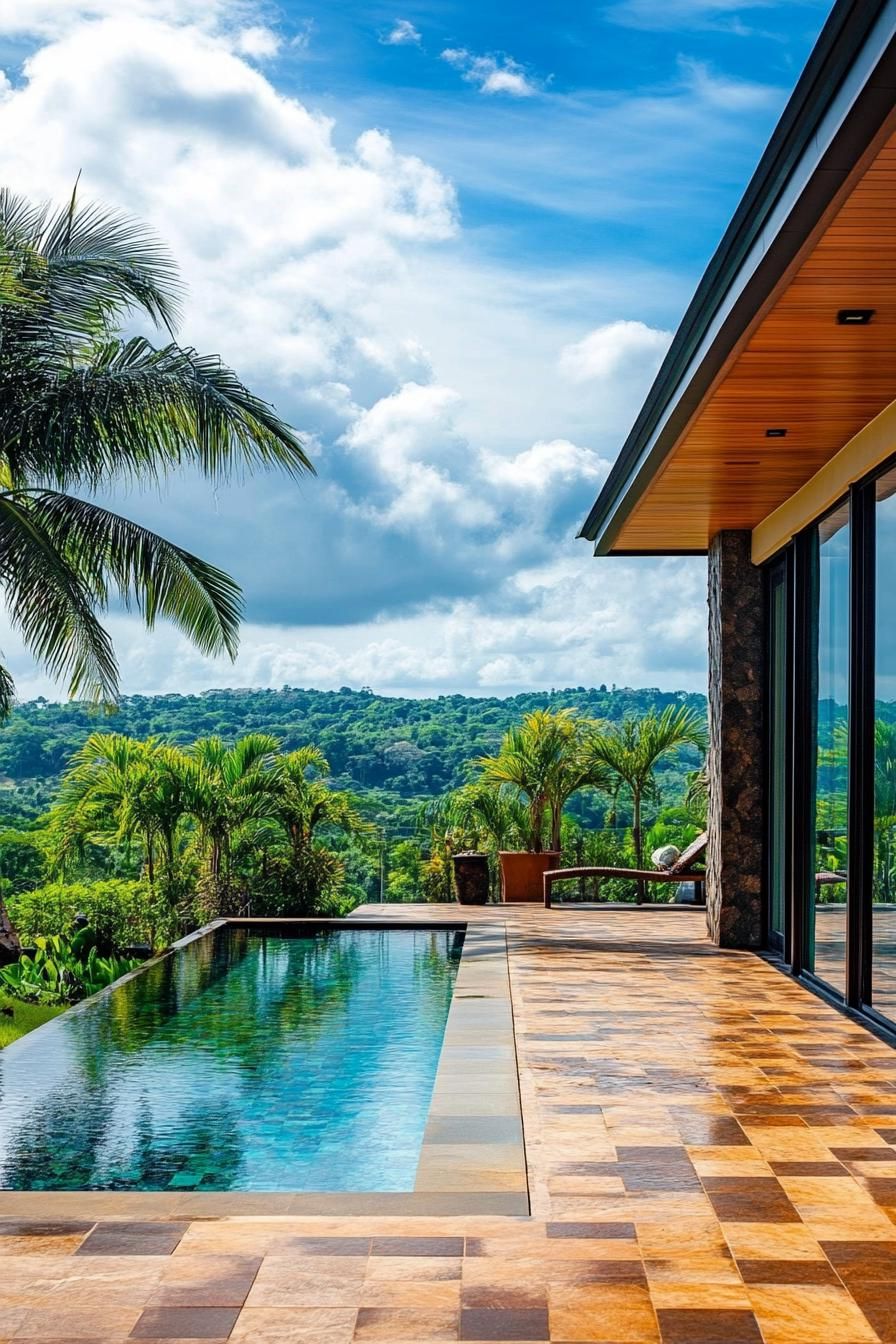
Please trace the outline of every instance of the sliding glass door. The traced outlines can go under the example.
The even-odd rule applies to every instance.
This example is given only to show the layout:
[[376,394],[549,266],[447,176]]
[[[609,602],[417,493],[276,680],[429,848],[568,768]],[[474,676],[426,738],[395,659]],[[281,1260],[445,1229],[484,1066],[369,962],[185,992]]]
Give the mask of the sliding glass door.
[[787,563],[782,559],[770,570],[768,584],[769,653],[769,678],[767,708],[769,733],[768,754],[768,852],[767,875],[767,929],[769,946],[784,954],[786,947],[789,833],[788,818],[790,803],[789,779],[788,606]]
[[890,471],[875,483],[875,537],[874,779],[871,916],[871,1003],[876,1011],[896,1022],[896,471]]
[[813,745],[811,804],[810,810],[814,851],[804,939],[804,966],[837,993],[845,996],[848,877],[848,777],[850,642],[850,524],[847,504],[827,517],[815,528],[812,543],[813,562],[809,576],[813,592],[809,610],[814,615],[813,652],[808,671]]
[[896,464],[853,486],[848,499],[796,537],[786,553],[770,565],[767,577],[767,768],[768,812],[766,878],[767,938],[770,947],[784,952],[798,973],[806,973],[849,1006],[870,1014],[880,1024],[896,1033]]

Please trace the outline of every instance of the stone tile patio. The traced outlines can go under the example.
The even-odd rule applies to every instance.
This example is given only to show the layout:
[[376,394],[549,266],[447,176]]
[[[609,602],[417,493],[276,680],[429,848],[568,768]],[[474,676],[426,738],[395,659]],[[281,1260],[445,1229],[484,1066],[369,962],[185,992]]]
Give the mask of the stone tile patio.
[[[532,1217],[270,1217],[262,1210],[243,1217],[133,1222],[115,1215],[115,1195],[108,1196],[110,1217],[55,1220],[55,1198],[47,1195],[40,1217],[0,1219],[0,1341],[228,1340],[267,1344],[347,1344],[354,1341],[504,1340],[607,1344],[874,1344],[896,1344],[896,1052],[750,954],[719,952],[704,940],[702,913],[677,909],[582,911],[510,907],[467,912],[478,921],[506,921],[532,1208]],[[445,908],[419,907],[421,919],[443,916]]]

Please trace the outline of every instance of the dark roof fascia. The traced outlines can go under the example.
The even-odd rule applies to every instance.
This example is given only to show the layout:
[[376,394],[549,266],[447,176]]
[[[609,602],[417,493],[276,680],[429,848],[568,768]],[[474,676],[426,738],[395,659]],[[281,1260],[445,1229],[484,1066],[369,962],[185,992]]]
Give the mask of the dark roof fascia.
[[737,342],[892,109],[896,84],[896,0],[838,0],[834,7],[731,222],[702,279],[636,421],[579,535],[595,543],[595,554],[607,554],[630,512],[700,403]]

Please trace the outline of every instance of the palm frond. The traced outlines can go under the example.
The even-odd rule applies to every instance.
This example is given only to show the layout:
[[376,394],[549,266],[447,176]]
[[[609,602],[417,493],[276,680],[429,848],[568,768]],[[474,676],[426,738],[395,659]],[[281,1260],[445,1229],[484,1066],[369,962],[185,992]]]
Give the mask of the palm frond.
[[168,619],[207,654],[236,654],[241,607],[240,590],[234,581],[222,571],[139,524],[89,502],[54,491],[33,489],[7,492],[0,499],[26,515],[69,568],[91,603],[105,610],[111,593],[115,592],[127,609],[137,609],[151,629],[159,617]]
[[79,205],[76,186],[69,201],[53,213],[47,206],[36,206],[8,189],[0,189],[0,251],[14,259],[23,281],[40,302],[43,320],[59,337],[88,336],[121,320],[131,311],[141,310],[157,325],[173,333],[179,321],[182,291],[174,258],[149,227],[127,215],[96,204]]
[[108,341],[91,349],[88,360],[73,367],[61,365],[30,387],[25,403],[0,409],[0,445],[17,480],[43,480],[65,489],[78,482],[95,488],[121,477],[159,479],[174,470],[192,465],[213,481],[225,481],[242,470],[276,467],[296,476],[315,471],[298,437],[268,404],[251,392],[221,360],[170,344],[156,350],[146,339],[136,337],[127,341]]
[[4,666],[0,665],[0,722],[8,717],[14,706],[16,697],[14,680],[9,672]]
[[83,694],[95,700],[114,701],[117,692],[118,670],[110,638],[95,616],[96,588],[87,583],[78,561],[74,566],[30,506],[30,500],[1,493],[0,498],[0,576],[12,624],[19,630],[34,656],[54,678],[67,678],[71,695]]

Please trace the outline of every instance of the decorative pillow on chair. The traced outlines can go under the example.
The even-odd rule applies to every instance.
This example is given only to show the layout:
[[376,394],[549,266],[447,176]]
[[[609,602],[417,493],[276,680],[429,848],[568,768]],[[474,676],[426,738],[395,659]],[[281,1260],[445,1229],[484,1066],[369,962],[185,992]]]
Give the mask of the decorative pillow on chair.
[[674,845],[669,844],[661,847],[653,851],[651,855],[651,860],[656,868],[667,871],[671,869],[677,862],[680,857],[681,851]]

